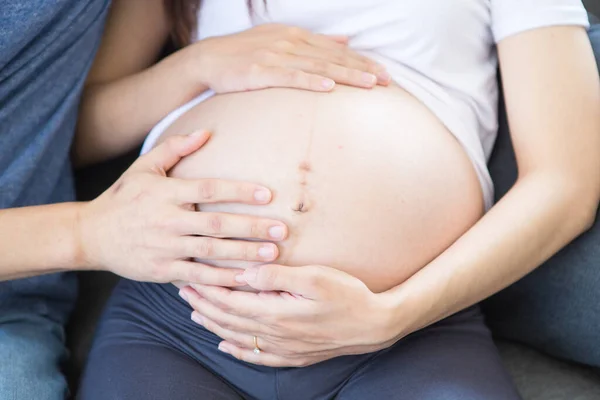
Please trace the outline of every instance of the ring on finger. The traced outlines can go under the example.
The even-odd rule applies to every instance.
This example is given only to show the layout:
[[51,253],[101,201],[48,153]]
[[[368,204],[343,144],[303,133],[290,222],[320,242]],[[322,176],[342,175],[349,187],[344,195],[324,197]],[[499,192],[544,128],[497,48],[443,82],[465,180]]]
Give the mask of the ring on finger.
[[254,354],[258,355],[259,354],[262,352],[258,344],[258,338],[257,336],[253,336],[254,349],[253,350]]

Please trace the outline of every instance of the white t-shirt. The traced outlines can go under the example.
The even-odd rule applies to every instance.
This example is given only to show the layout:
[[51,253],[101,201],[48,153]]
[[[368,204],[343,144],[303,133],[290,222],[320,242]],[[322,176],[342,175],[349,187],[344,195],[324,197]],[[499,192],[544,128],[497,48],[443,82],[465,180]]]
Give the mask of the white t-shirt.
[[[395,82],[425,104],[446,126],[462,145],[474,165],[482,186],[486,208],[490,208],[493,202],[493,185],[486,165],[497,135],[497,104],[498,100],[496,43],[507,37],[527,30],[554,25],[568,25],[589,26],[587,14],[580,0],[267,0],[267,10],[261,0],[253,0],[254,13],[250,14],[245,0],[204,0],[199,14],[198,31],[195,37],[199,39],[235,33],[263,23],[280,23],[304,28],[317,33],[343,35],[349,36],[351,48],[385,65]],[[182,114],[214,93],[209,91],[171,113],[152,130],[143,146],[143,152],[147,151],[166,128]]]

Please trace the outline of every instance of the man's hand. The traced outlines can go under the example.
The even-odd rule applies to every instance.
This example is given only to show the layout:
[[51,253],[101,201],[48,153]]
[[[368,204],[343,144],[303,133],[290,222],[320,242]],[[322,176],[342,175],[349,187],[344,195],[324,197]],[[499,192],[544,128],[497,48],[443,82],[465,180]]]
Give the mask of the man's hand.
[[[204,285],[192,285],[181,290],[180,294],[195,310],[191,318],[225,340],[219,344],[219,349],[243,361],[276,367],[291,366],[305,366],[343,355],[368,353],[388,347],[400,338],[398,334],[400,327],[392,325],[392,306],[383,295],[374,294],[358,279],[332,268],[320,266],[290,267],[278,265],[264,265],[246,270],[243,276],[245,283],[262,292],[251,293]],[[261,352],[254,352],[254,335]]]
[[80,234],[79,264],[89,269],[106,269],[130,279],[165,283],[179,281],[226,286],[240,285],[234,278],[241,270],[216,268],[192,261],[194,257],[209,260],[225,259],[230,260],[273,261],[279,254],[276,244],[254,241],[229,240],[224,238],[244,238],[278,242],[287,236],[287,228],[283,223],[254,217],[195,211],[195,203],[238,202],[250,204],[268,204],[272,197],[268,189],[253,184],[221,180],[205,179],[186,181],[167,177],[167,173],[179,160],[201,148],[211,135],[205,132],[199,132],[191,135],[172,137],[136,161],[113,186],[95,200],[84,206],[79,216],[78,227]]

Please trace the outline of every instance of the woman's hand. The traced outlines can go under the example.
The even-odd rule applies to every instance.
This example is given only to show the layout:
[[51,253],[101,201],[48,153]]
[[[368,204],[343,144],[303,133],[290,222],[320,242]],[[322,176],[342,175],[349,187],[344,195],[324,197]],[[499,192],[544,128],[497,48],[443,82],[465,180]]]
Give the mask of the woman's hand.
[[[241,360],[252,363],[277,367],[305,366],[343,355],[368,353],[388,347],[401,337],[401,326],[393,321],[392,314],[393,307],[384,294],[374,294],[359,280],[343,272],[324,266],[287,267],[278,265],[265,265],[248,269],[239,279],[261,292],[251,293],[204,285],[195,285],[181,289],[180,294],[195,310],[192,317],[195,321],[222,338],[219,349]],[[261,350],[258,354],[254,352],[254,335]]]
[[267,24],[258,26],[243,32],[230,35],[205,39],[186,48],[181,52],[188,52],[188,66],[193,77],[200,77],[201,83],[218,93],[247,91],[273,87],[285,87],[319,91],[329,91],[333,89],[335,82],[358,87],[370,88],[378,84],[388,85],[390,77],[382,66],[349,49],[345,37],[332,37],[313,33],[300,28],[276,24]]
[[167,177],[167,173],[179,160],[200,148],[211,136],[207,133],[200,132],[187,136],[172,137],[147,154],[139,158],[112,187],[95,200],[84,206],[79,216],[80,244],[80,265],[92,269],[107,269],[124,277],[141,281],[166,282],[182,281],[215,285],[236,286],[235,276],[243,271],[238,270],[217,268],[191,261],[193,258],[237,260],[272,261],[278,256],[277,246],[272,243],[219,239],[232,237],[275,241],[283,240],[287,234],[287,227],[281,222],[253,217],[195,211],[195,203],[236,202],[251,204],[268,204],[272,197],[268,189],[253,184],[221,180],[203,179],[186,181]]

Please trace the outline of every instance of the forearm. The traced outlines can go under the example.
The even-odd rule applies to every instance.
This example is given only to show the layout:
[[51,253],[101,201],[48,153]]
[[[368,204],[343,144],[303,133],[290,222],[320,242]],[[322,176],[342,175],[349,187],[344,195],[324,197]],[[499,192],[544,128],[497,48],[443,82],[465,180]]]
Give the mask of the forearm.
[[392,322],[404,328],[402,336],[426,326],[480,301],[506,287],[530,272],[589,227],[598,204],[597,192],[574,187],[567,177],[560,183],[557,178],[549,176],[530,176],[520,180],[510,192],[485,216],[453,245],[428,265],[404,283],[385,294],[394,305]]
[[20,278],[53,272],[72,270],[83,267],[83,262],[79,250],[77,225],[80,203],[65,203],[61,204],[0,210],[0,255],[0,281]]
[[126,152],[137,146],[156,123],[170,112],[190,100],[199,93],[207,90],[207,86],[192,77],[194,72],[190,70],[189,49],[184,49],[168,57],[146,70],[113,82],[91,84],[85,90],[80,112],[78,126],[73,150],[75,162],[79,165],[92,163],[104,160]]

